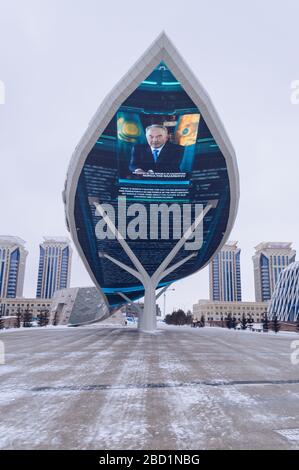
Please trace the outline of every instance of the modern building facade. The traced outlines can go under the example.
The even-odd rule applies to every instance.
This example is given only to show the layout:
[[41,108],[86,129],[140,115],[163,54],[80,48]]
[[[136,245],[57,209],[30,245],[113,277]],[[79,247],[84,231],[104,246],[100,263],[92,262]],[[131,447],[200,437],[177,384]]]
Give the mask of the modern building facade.
[[23,294],[23,290],[25,270],[26,260],[28,253],[25,248],[25,241],[18,237],[12,236],[0,236],[0,298],[10,298],[21,297]]
[[230,314],[239,321],[242,319],[243,313],[246,319],[251,318],[255,322],[261,322],[264,316],[267,312],[268,302],[246,302],[242,301],[232,302],[223,302],[208,300],[200,300],[195,304],[193,306],[193,314],[194,320],[200,321],[203,315],[206,322],[213,321],[222,321]]
[[281,272],[275,287],[272,298],[269,304],[268,313],[269,319],[272,319],[276,315],[279,320],[295,322],[299,320],[299,261],[292,263]]
[[109,316],[109,310],[103,297],[95,287],[78,287],[59,290],[57,290],[53,296],[50,311],[50,323],[64,325],[68,324],[73,325],[78,325],[84,323],[99,321]]
[[238,248],[236,241],[228,241],[222,248],[213,259],[209,266],[210,288],[210,299],[216,301],[242,301],[241,290],[240,254],[241,249]]
[[51,298],[56,290],[67,288],[69,287],[70,279],[71,261],[72,251],[69,239],[65,237],[44,237],[44,242],[40,246],[40,250],[39,265],[37,287],[36,298]]
[[256,252],[253,257],[255,290],[255,298],[257,302],[262,302],[269,301],[271,298],[280,273],[291,263],[295,261],[296,251],[292,247],[292,243],[286,242],[263,242],[255,247]]

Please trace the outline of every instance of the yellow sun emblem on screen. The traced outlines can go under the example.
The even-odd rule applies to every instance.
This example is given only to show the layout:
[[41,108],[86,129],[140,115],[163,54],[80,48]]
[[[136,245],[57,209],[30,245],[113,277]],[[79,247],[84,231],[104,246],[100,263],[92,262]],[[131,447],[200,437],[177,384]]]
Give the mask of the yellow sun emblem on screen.
[[141,134],[141,130],[137,123],[134,121],[126,120],[125,118],[121,117],[117,120],[117,126],[118,138],[123,141],[128,142],[134,143],[137,142]]
[[185,146],[189,146],[195,144],[197,136],[198,126],[200,118],[200,114],[187,114],[180,117],[179,123],[176,132],[176,140],[179,145]]

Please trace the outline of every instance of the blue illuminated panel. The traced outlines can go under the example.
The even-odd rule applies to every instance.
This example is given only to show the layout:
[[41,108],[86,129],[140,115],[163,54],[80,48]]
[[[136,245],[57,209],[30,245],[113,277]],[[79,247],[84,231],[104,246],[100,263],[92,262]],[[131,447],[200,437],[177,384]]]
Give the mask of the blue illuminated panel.
[[[93,273],[111,305],[124,302],[117,292],[125,292],[132,300],[143,296],[143,286],[132,276],[101,256],[103,252],[108,254],[130,266],[131,262],[120,246],[117,240],[98,240],[95,235],[95,227],[100,218],[95,212],[94,201],[111,204],[118,216],[118,198],[126,197],[127,204],[142,203],[148,212],[151,203],[201,204],[205,206],[210,200],[217,201],[217,207],[209,211],[204,220],[203,229],[203,244],[197,255],[164,279],[160,285],[165,285],[195,272],[208,262],[220,244],[227,226],[230,206],[230,189],[226,161],[199,110],[164,63],[160,63],[155,69],[125,101],[114,116],[88,155],[80,176],[75,199],[75,217],[78,239]],[[177,240],[126,239],[129,245],[140,260],[148,273],[152,274],[158,267],[174,245]],[[155,162],[147,142],[146,128],[154,124],[162,125],[167,128],[169,138]],[[181,249],[174,262],[178,261],[191,253]],[[141,166],[148,174],[136,174],[136,168]]]

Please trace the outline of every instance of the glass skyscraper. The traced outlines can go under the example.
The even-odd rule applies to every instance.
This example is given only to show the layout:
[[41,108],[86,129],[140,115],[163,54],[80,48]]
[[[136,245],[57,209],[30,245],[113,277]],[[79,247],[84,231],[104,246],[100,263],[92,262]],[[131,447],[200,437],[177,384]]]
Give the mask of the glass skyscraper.
[[257,302],[266,301],[270,300],[274,291],[275,286],[278,280],[280,273],[291,263],[295,261],[296,251],[291,247],[292,243],[286,242],[263,242],[255,247],[256,252],[253,257],[255,289],[255,298]]
[[0,298],[9,298],[22,297],[24,281],[26,258],[28,254],[24,247],[25,241],[18,237],[10,236],[0,236]]
[[240,254],[240,250],[237,246],[237,241],[228,241],[213,259],[209,266],[210,266],[210,299],[216,301],[242,301],[241,290]]
[[38,273],[37,289],[36,298],[51,298],[56,290],[63,289],[69,287],[70,279],[71,258],[72,252],[69,239],[64,237],[44,237],[44,242],[40,246],[39,268]]
[[282,271],[275,287],[271,301],[269,305],[268,312],[269,319],[273,319],[274,314],[282,321],[299,321],[299,262],[294,262]]

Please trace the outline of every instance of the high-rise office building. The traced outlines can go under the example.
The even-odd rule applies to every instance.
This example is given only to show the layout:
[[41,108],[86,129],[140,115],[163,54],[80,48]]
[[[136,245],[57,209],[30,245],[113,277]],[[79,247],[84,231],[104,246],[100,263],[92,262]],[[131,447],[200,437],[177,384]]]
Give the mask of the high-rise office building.
[[25,241],[18,237],[12,236],[0,236],[0,298],[9,298],[22,297],[24,281],[26,258],[28,254],[24,246],[25,245]]
[[210,270],[210,299],[217,301],[242,301],[241,290],[240,256],[240,250],[237,246],[237,241],[228,241],[213,259],[209,266]]
[[256,252],[252,258],[254,266],[255,298],[257,302],[266,301],[271,299],[272,295],[280,273],[291,263],[295,261],[296,251],[291,247],[292,243],[286,242],[263,242],[255,247]]
[[63,289],[69,287],[70,279],[71,258],[72,252],[69,239],[65,237],[44,237],[44,242],[40,246],[40,252],[38,276],[36,298],[51,298],[56,290]]

